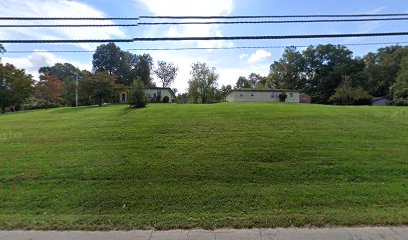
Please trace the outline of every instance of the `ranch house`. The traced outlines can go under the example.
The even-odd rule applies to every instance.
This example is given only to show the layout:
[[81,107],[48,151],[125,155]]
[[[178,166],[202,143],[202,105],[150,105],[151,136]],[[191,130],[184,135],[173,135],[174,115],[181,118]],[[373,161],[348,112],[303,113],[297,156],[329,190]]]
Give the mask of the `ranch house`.
[[[171,88],[166,88],[154,87],[152,88],[147,88],[145,89],[145,93],[146,97],[150,99],[151,102],[163,102],[163,98],[167,96],[169,99],[169,103],[175,102],[176,98],[174,93]],[[126,92],[122,92],[120,95],[119,103],[127,103],[128,101],[128,93]]]
[[228,102],[276,102],[280,101],[279,96],[282,92],[287,94],[286,102],[291,102],[300,103],[300,92],[295,90],[276,89],[258,88],[260,89],[254,88],[244,88],[242,89],[233,89],[230,94],[227,95],[226,100]]

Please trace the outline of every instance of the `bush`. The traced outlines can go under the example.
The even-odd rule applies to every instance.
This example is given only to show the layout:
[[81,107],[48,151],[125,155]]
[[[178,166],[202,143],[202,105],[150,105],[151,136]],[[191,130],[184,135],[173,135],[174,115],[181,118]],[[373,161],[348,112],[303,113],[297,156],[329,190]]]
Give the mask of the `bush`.
[[279,98],[281,102],[285,102],[287,97],[287,95],[284,91],[283,93],[279,94]]
[[170,100],[168,96],[165,96],[163,99],[163,103],[169,103]]
[[408,99],[395,99],[391,101],[390,100],[390,105],[397,106],[408,106]]
[[142,82],[139,80],[135,80],[132,84],[131,88],[129,92],[129,97],[128,101],[131,107],[141,108],[146,106],[146,95],[145,97],[143,82]]

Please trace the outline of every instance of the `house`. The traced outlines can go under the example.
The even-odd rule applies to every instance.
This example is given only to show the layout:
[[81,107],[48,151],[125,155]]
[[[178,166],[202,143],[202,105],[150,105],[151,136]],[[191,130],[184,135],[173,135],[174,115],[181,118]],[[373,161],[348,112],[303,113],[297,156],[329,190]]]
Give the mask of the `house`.
[[300,96],[300,92],[295,90],[276,89],[262,88],[244,88],[240,89],[233,89],[230,94],[227,95],[226,100],[228,102],[276,102],[280,101],[279,96],[282,92],[287,94],[286,102],[292,102],[299,103]]
[[377,98],[373,98],[372,102],[372,106],[388,106],[390,101],[390,100],[385,97],[375,97]]
[[[163,102],[163,98],[167,96],[169,98],[169,102],[175,102],[176,98],[174,93],[171,88],[163,88],[157,87],[153,87],[151,88],[147,88],[145,89],[145,93],[146,97],[150,99],[151,102]],[[120,95],[119,103],[127,103],[128,101],[128,93],[126,92],[122,92]]]
[[300,101],[298,102],[302,103],[305,103],[310,104],[311,102],[311,96],[307,94],[303,93],[300,94],[300,99],[299,97]]

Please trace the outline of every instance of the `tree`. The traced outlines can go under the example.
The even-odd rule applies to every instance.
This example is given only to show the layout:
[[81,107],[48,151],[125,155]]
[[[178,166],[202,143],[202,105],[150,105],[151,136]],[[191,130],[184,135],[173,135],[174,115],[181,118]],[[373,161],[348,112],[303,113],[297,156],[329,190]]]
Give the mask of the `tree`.
[[41,67],[38,72],[42,75],[52,75],[56,77],[64,83],[64,90],[62,94],[62,98],[66,104],[71,106],[75,106],[76,102],[76,93],[77,89],[76,84],[76,80],[81,81],[82,77],[82,74],[80,69],[76,67],[69,63],[57,63],[53,66],[49,67]]
[[337,46],[328,44],[330,45],[318,45],[317,47],[309,46],[303,53],[305,68],[305,76],[306,80],[305,85],[305,92],[311,95],[313,101],[319,103],[328,103],[330,96],[332,96],[341,82],[344,75],[357,75],[360,77],[365,75],[357,73],[364,71],[364,61],[357,59],[353,59],[352,51],[344,46],[338,45]]
[[279,94],[279,98],[281,102],[285,102],[287,97],[287,94],[284,92],[283,92]]
[[369,93],[360,86],[354,87],[353,88],[352,82],[350,76],[344,76],[343,78],[343,82],[336,89],[335,94],[330,97],[329,101],[336,104],[341,105],[367,105],[371,103],[372,97]]
[[122,55],[123,56],[122,52],[118,46],[117,47],[115,43],[110,43],[106,44],[103,44],[97,47],[96,51],[93,55],[93,62],[92,60],[93,68],[94,72],[106,72],[110,75],[115,75],[119,76],[118,71],[120,68]]
[[294,47],[287,47],[284,51],[283,55],[279,60],[274,62],[270,67],[270,73],[268,77],[268,84],[277,88],[286,89],[290,89],[303,90],[305,87],[305,60],[300,52]]
[[139,79],[136,80],[132,82],[131,88],[129,92],[129,96],[128,101],[131,107],[139,108],[144,107],[145,107],[146,103],[146,99],[144,91],[144,87],[143,82]]
[[385,96],[390,95],[390,89],[396,80],[399,73],[401,67],[401,63],[404,58],[408,56],[408,47],[394,46],[391,46],[378,49],[376,53],[371,53],[371,52],[364,56],[364,60],[366,65],[366,69],[365,70],[368,76],[367,86],[366,87],[373,96]]
[[222,101],[225,101],[226,100],[226,96],[231,93],[232,89],[232,86],[230,85],[225,85],[227,86],[222,85],[220,89]]
[[160,80],[162,84],[163,88],[168,87],[173,83],[177,75],[178,67],[176,66],[172,63],[168,63],[164,61],[158,61],[157,63],[158,67],[153,71]]
[[392,87],[391,89],[392,95],[394,99],[408,99],[408,57],[405,57],[402,61],[400,70],[395,82]]
[[85,74],[82,81],[80,86],[81,92],[85,95],[89,97],[89,99],[101,106],[104,101],[108,99],[113,95],[114,91],[115,83],[116,79],[115,76],[110,75],[109,72],[98,72],[93,75],[91,74]]
[[217,82],[219,75],[214,71],[217,70],[213,67],[211,68],[205,63],[196,62],[192,65],[192,69],[190,73],[191,77],[189,84],[189,94],[193,100],[194,103],[210,103],[215,101],[215,96],[217,88]]
[[40,76],[40,80],[35,86],[35,93],[38,98],[45,100],[45,109],[48,109],[48,106],[50,102],[56,102],[60,100],[64,89],[64,85],[62,81],[59,80],[56,76],[48,75],[42,75]]
[[14,65],[8,64],[4,65],[0,63],[0,108],[3,113],[6,107],[10,107],[12,111],[16,111],[17,106],[21,105],[25,100],[29,98],[32,91],[33,80],[31,75],[27,75],[24,70],[18,69],[13,66]]
[[142,55],[135,55],[135,60],[133,66],[133,79],[136,79],[138,76],[140,79],[144,84],[144,86],[149,87],[153,86],[151,75],[151,73],[153,65],[153,58],[148,54],[144,54]]
[[[6,51],[2,44],[0,44],[0,53],[2,53],[6,52]],[[1,56],[0,59],[1,61]]]
[[240,76],[237,81],[235,87],[235,88],[239,89],[244,88],[251,88],[252,86],[250,82],[246,77],[242,76]]

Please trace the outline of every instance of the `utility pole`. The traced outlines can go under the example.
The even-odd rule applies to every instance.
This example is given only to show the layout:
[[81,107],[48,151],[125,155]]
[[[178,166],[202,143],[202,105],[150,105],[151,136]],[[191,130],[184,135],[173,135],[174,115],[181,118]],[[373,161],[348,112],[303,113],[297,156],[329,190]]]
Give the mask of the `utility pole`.
[[78,101],[78,76],[79,78],[78,73],[75,74],[76,78],[76,106],[77,108],[79,104]]

